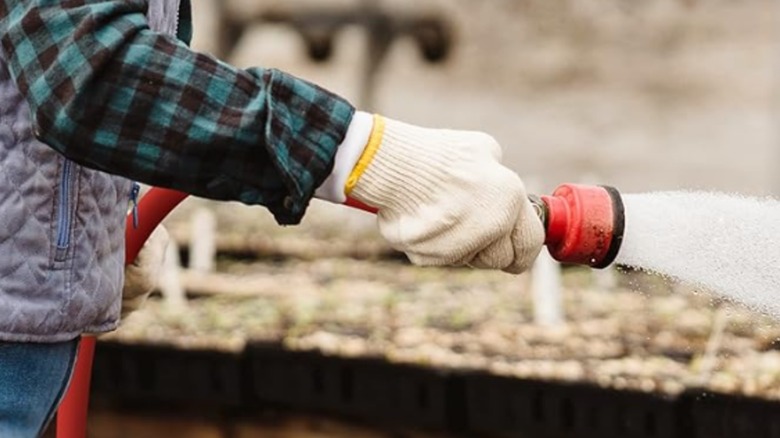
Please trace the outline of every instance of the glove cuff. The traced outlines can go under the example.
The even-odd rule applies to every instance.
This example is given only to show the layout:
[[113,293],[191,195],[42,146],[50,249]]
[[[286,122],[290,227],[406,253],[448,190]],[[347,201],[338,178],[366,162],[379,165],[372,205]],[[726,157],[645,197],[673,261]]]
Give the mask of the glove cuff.
[[[452,163],[469,158],[461,155],[462,148],[448,146],[464,142],[464,132],[422,128],[376,115],[374,119],[374,127],[368,145],[347,182],[346,193],[351,197],[381,210],[388,207],[395,211],[408,211],[423,205],[431,205],[435,203],[435,198],[445,192],[438,187],[444,182],[471,177],[480,178],[476,175],[460,175],[455,179],[451,174],[456,168]],[[469,135],[481,135],[476,132]]]

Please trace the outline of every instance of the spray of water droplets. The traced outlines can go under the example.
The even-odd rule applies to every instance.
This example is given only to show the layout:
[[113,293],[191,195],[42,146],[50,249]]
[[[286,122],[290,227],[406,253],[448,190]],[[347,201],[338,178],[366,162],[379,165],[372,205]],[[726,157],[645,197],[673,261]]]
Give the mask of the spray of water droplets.
[[623,243],[616,262],[668,276],[780,318],[780,201],[702,192],[660,192],[656,193],[624,195],[626,226]]

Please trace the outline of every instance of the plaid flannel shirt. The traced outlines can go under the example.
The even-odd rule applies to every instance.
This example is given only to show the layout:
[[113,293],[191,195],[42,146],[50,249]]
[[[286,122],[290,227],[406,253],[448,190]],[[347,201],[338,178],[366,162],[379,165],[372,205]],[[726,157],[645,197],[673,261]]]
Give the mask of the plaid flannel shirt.
[[[273,69],[239,69],[190,50],[182,41],[151,31],[145,18],[147,0],[0,0],[0,43],[12,76],[30,106],[37,137],[70,159],[87,166],[154,185],[178,189],[202,197],[268,206],[280,223],[290,224],[299,222],[313,194],[332,169],[336,149],[344,137],[355,109],[348,102],[310,83]],[[191,27],[188,0],[182,1],[179,36],[187,40]]]

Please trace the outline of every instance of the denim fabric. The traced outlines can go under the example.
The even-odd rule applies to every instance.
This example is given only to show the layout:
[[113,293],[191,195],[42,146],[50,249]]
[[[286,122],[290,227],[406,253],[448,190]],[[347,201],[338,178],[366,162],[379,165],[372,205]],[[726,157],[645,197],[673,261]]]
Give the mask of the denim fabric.
[[31,438],[39,436],[52,418],[58,405],[62,398],[71,376],[79,342],[77,339],[58,343],[0,343],[0,438]]

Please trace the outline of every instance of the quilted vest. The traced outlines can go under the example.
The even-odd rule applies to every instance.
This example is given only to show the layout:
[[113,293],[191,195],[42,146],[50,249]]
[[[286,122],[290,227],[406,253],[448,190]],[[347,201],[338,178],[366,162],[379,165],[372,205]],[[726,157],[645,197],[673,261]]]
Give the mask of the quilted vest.
[[[22,342],[52,342],[72,339],[84,333],[99,333],[115,329],[119,318],[123,280],[125,216],[135,185],[127,179],[79,166],[35,139],[30,117],[30,110],[11,80],[5,60],[0,52],[0,340]],[[149,0],[147,17],[152,30],[175,35],[178,23],[179,0]]]

